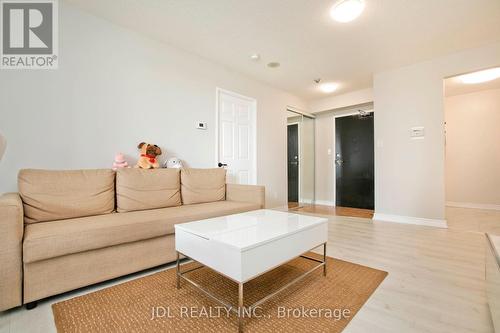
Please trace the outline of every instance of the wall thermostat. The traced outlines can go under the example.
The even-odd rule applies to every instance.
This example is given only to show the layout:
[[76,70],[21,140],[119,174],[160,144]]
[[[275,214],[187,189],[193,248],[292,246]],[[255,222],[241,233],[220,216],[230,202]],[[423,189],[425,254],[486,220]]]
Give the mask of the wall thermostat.
[[199,129],[206,130],[207,128],[207,123],[205,122],[198,122],[197,125],[197,129]]

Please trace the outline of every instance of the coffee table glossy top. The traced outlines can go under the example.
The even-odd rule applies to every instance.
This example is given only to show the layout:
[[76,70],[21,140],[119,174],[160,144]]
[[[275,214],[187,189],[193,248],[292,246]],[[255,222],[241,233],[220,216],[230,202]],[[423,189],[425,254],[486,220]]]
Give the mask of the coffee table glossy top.
[[244,213],[207,219],[198,221],[175,225],[176,231],[181,230],[206,239],[222,243],[242,251],[244,251],[263,244],[319,225],[327,223],[327,219],[272,210],[263,209]]

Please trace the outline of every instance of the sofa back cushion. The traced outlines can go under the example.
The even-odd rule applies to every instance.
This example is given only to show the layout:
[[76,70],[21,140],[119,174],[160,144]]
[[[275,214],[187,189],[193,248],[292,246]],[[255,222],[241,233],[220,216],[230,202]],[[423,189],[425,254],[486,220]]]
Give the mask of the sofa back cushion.
[[116,181],[117,203],[117,212],[124,212],[163,208],[181,205],[180,184],[180,169],[135,169],[118,169]]
[[91,170],[73,170],[59,171],[26,169],[20,171],[18,177],[19,192],[23,201],[25,219],[25,223],[33,223],[104,214],[113,213],[115,205],[115,172],[109,169]]
[[181,191],[183,204],[192,204],[225,200],[225,190],[226,170],[222,168],[216,168],[212,169],[181,169]]

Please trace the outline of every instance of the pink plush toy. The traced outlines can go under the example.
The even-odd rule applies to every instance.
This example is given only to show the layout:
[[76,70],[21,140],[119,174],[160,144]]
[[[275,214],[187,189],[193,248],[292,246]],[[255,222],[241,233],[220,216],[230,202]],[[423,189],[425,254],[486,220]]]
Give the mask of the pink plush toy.
[[125,159],[123,154],[119,153],[115,155],[115,160],[114,160],[112,169],[116,171],[119,168],[127,168],[128,166],[128,164]]

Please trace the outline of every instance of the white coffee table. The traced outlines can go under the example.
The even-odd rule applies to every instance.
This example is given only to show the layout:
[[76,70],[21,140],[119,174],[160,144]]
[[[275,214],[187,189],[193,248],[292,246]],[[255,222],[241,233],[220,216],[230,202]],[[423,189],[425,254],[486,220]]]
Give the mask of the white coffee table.
[[[212,298],[237,314],[239,332],[243,330],[243,315],[254,308],[317,269],[323,266],[323,275],[326,275],[326,261],[327,219],[271,210],[257,210],[243,213],[175,225],[175,242],[177,254],[177,288],[180,288],[180,280],[184,279]],[[245,310],[243,306],[243,284],[297,257],[301,257],[318,262],[316,266],[274,292],[253,304]],[[237,310],[225,301],[220,299],[183,274],[205,266],[208,267],[239,284],[239,293]],[[199,262],[202,266],[182,272],[180,262],[180,254]],[[323,246],[323,261],[302,255],[318,246]]]

